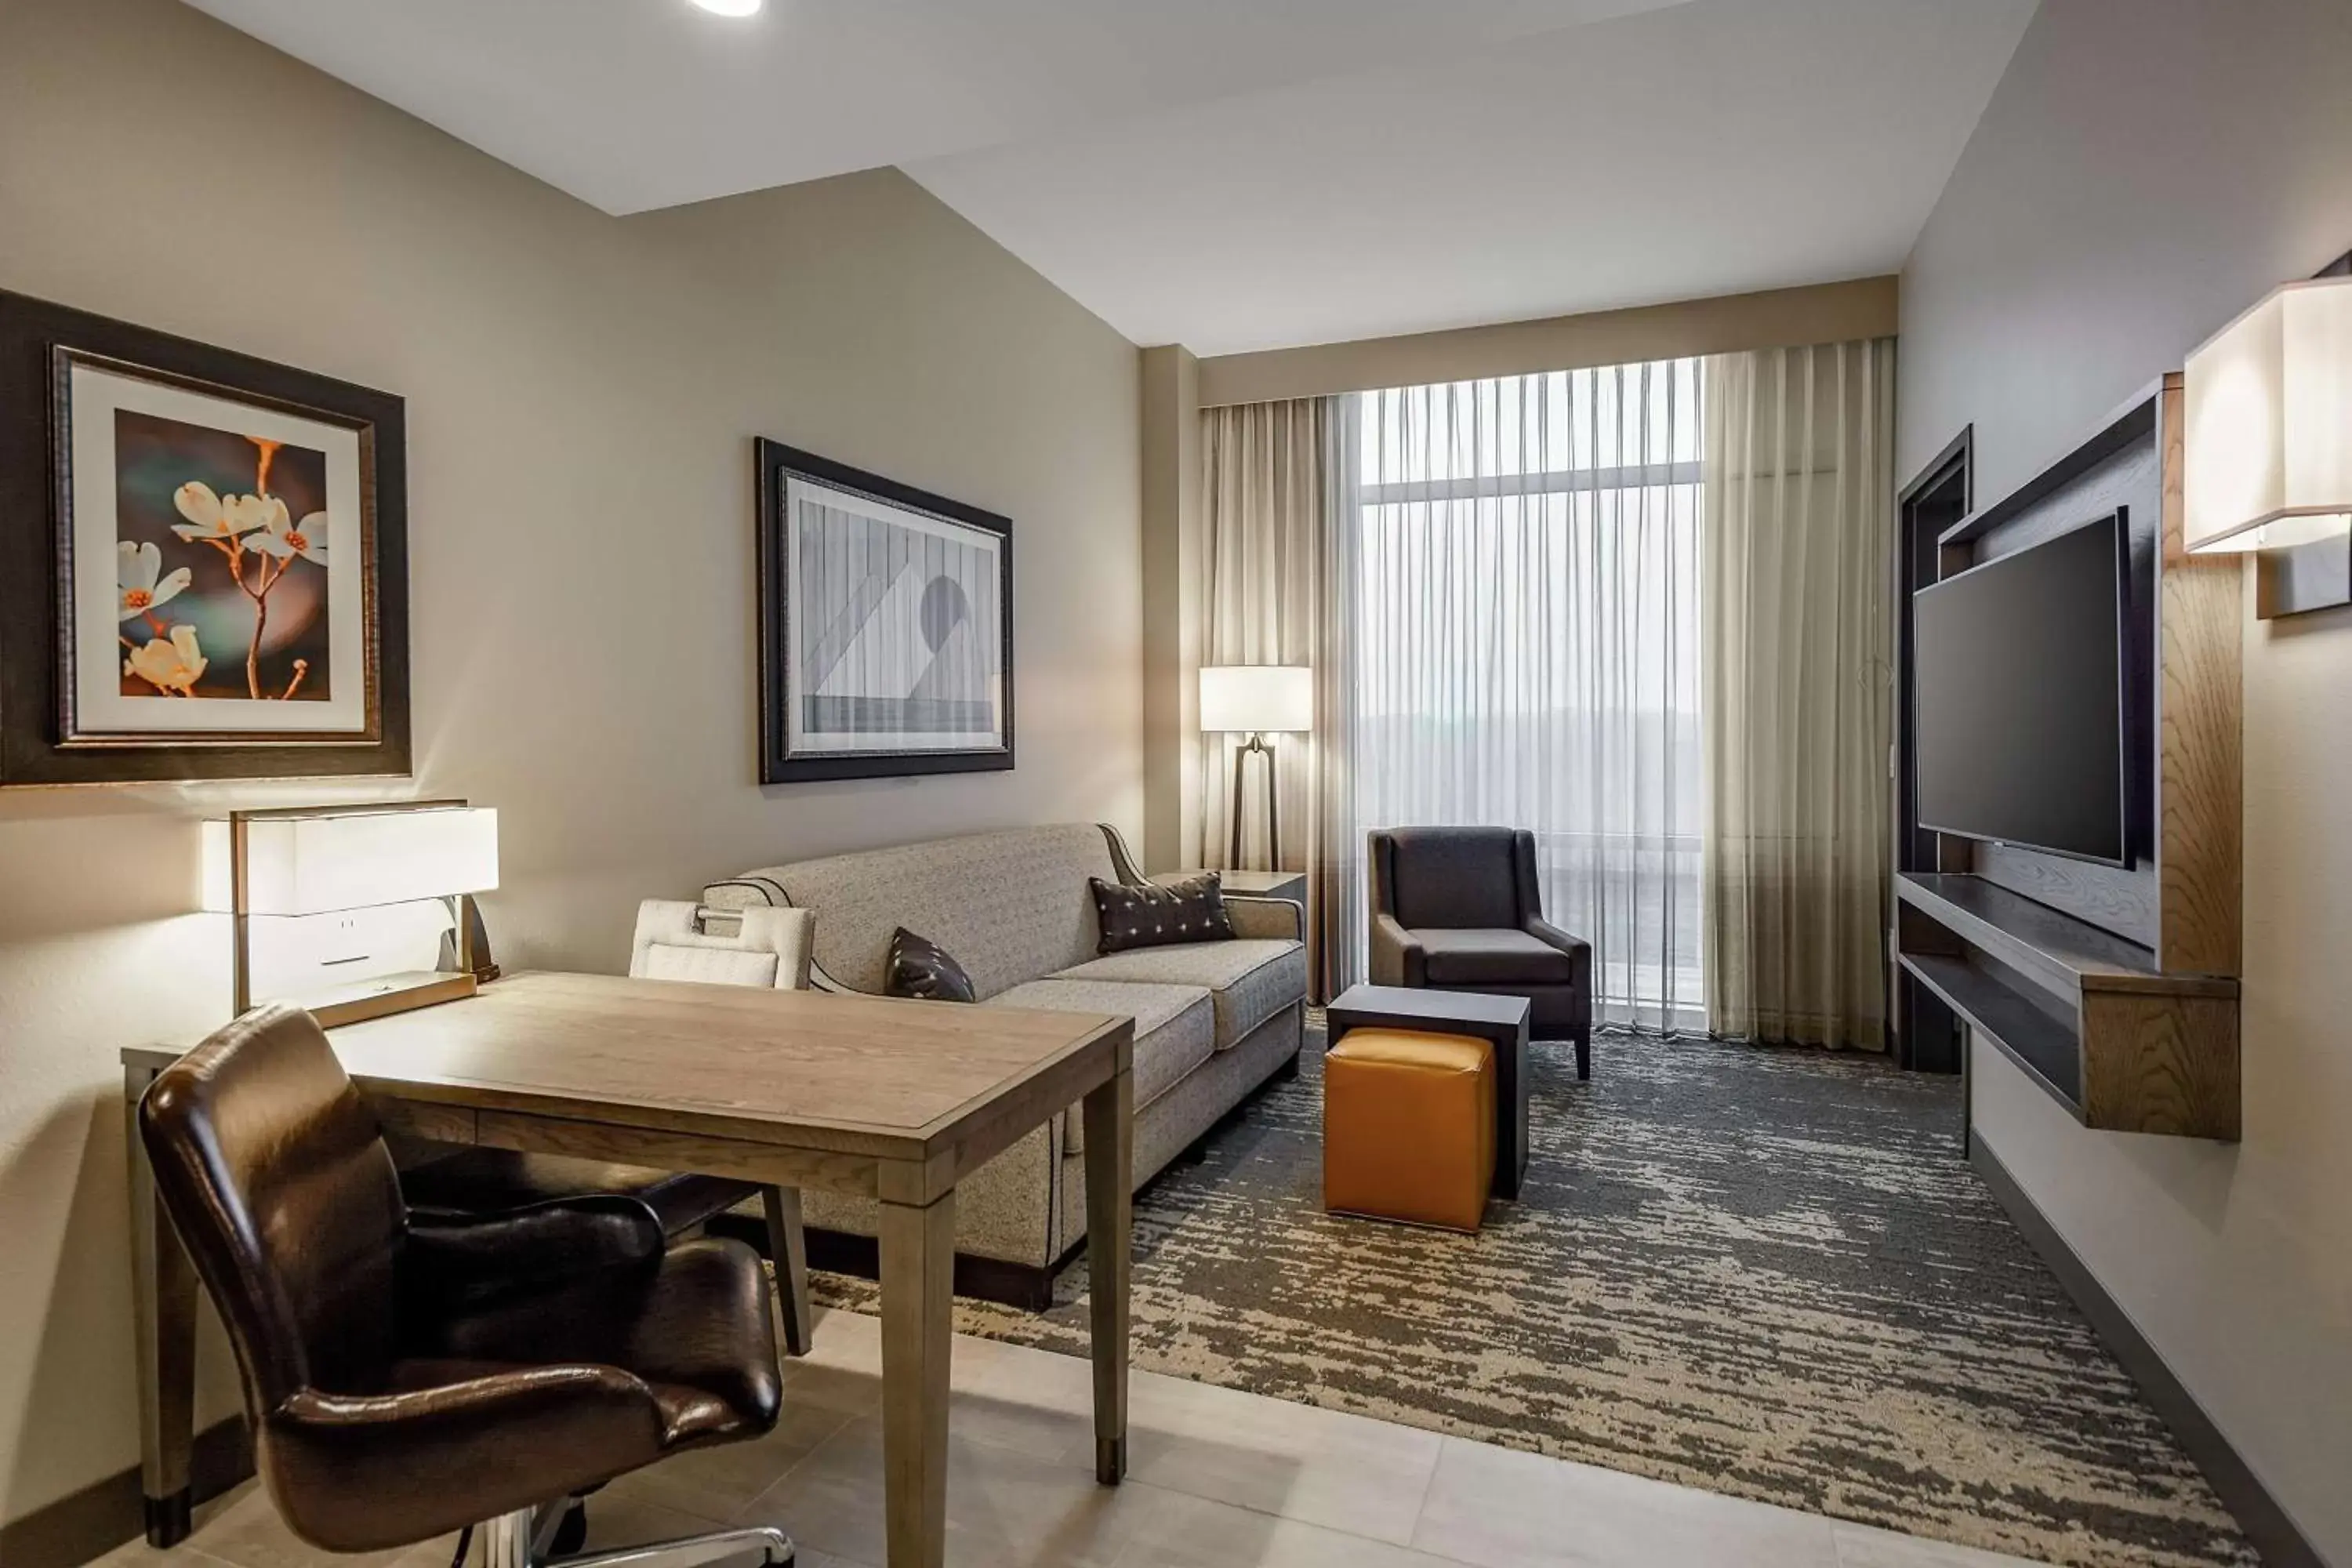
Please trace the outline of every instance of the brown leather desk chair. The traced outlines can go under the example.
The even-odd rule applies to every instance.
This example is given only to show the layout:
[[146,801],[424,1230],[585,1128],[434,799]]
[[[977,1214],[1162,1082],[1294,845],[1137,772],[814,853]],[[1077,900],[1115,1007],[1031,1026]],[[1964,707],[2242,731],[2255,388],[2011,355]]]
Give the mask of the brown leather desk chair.
[[[668,1247],[652,1210],[634,1198],[593,1195],[502,1214],[426,1218],[408,1212],[378,1125],[308,1013],[280,1005],[247,1014],[163,1072],[145,1093],[138,1117],[159,1192],[223,1319],[238,1360],[261,1474],[278,1509],[296,1535],[326,1550],[358,1552],[410,1544],[474,1523],[488,1523],[488,1568],[530,1568],[543,1562],[569,1498],[678,1451],[761,1436],[775,1426],[782,1390],[767,1280],[755,1254],[737,1241],[695,1240]],[[782,1531],[762,1527],[566,1560],[581,1568],[620,1555],[650,1566],[758,1550],[771,1565],[791,1563],[793,1547]]]
[[1483,826],[1375,829],[1368,837],[1370,901],[1370,973],[1374,984],[1526,997],[1531,1002],[1531,1035],[1537,1039],[1573,1041],[1579,1079],[1590,1079],[1591,1068],[1591,952],[1588,943],[1543,920],[1533,835],[1529,830]]

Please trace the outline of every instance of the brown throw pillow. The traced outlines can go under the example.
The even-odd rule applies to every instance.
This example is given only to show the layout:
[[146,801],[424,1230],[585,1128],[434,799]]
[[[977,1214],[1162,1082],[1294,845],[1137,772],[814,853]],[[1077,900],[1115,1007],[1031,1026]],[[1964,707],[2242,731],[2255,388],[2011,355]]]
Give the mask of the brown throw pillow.
[[1101,931],[1098,952],[1104,954],[1158,945],[1230,940],[1235,936],[1224,904],[1220,874],[1213,870],[1169,882],[1131,886],[1089,878]]
[[976,1002],[975,989],[969,976],[956,960],[939,946],[902,928],[894,931],[887,966],[886,994],[896,997],[969,1003]]

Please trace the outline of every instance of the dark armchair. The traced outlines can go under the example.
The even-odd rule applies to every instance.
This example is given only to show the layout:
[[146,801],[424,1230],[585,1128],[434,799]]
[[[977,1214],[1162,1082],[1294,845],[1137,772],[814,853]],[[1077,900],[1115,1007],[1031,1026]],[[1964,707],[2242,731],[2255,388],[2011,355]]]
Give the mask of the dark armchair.
[[1375,984],[1522,996],[1532,1002],[1531,1034],[1538,1038],[1573,1041],[1580,1079],[1589,1079],[1591,989],[1591,946],[1542,919],[1532,832],[1498,827],[1423,827],[1376,830],[1370,835],[1370,979]]
[[[237,1357],[261,1476],[278,1511],[298,1537],[332,1552],[402,1547],[476,1522],[487,1528],[486,1568],[540,1568],[573,1497],[677,1451],[759,1436],[773,1429],[782,1397],[768,1284],[756,1255],[738,1241],[699,1240],[667,1246],[655,1210],[639,1199],[612,1194],[559,1201],[498,1215],[411,1215],[376,1122],[308,1013],[280,1005],[247,1014],[159,1075],[140,1103],[139,1124],[161,1196],[217,1308]],[[656,1568],[742,1552],[788,1564],[793,1549],[781,1531],[762,1527],[567,1560],[575,1568]]]

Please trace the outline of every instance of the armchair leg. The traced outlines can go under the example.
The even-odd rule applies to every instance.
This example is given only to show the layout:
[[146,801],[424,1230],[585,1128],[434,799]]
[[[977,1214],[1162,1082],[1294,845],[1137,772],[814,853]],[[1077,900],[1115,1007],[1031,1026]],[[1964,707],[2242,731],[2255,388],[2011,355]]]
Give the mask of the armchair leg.
[[1580,1080],[1589,1080],[1591,1077],[1591,1028],[1589,1024],[1578,1028],[1572,1037],[1575,1049],[1578,1077]]
[[525,1509],[497,1517],[481,1526],[485,1547],[484,1568],[688,1568],[757,1551],[767,1568],[786,1568],[794,1562],[795,1546],[782,1531],[768,1526],[741,1528],[601,1552],[565,1555],[550,1555],[548,1542],[564,1503],[552,1508]]

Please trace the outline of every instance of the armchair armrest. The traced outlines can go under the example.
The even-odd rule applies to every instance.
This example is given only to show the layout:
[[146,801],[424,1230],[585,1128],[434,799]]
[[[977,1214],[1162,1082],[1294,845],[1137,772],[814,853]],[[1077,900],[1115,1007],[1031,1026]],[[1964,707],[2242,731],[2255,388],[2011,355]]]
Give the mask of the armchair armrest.
[[1227,894],[1223,895],[1223,902],[1237,938],[1304,941],[1304,909],[1297,901],[1254,895]]
[[1380,912],[1373,916],[1370,931],[1370,973],[1371,984],[1394,986],[1419,987],[1426,985],[1426,952],[1411,932],[1391,914]]
[[1572,955],[1590,953],[1590,944],[1580,938],[1569,934],[1539,916],[1528,916],[1523,923],[1526,932],[1559,951]]
[[1573,983],[1583,994],[1590,995],[1591,952],[1591,946],[1585,940],[1566,932],[1538,915],[1529,915],[1522,923],[1528,934],[1572,958]]
[[585,1276],[611,1270],[647,1272],[657,1267],[667,1244],[656,1212],[642,1199],[616,1194],[596,1194],[553,1199],[497,1213],[475,1214],[427,1209],[412,1211],[400,1268],[400,1287],[412,1321],[509,1297],[537,1294]]
[[[396,1393],[360,1395],[302,1388],[262,1418],[279,1468],[311,1479],[272,1491],[297,1536],[338,1552],[369,1551],[402,1545],[418,1537],[493,1516],[511,1505],[519,1469],[531,1474],[530,1492],[558,1498],[642,1464],[661,1452],[663,1417],[647,1384],[629,1372],[609,1365],[560,1364],[491,1374]],[[351,1477],[397,1476],[397,1487],[354,1489]]]

